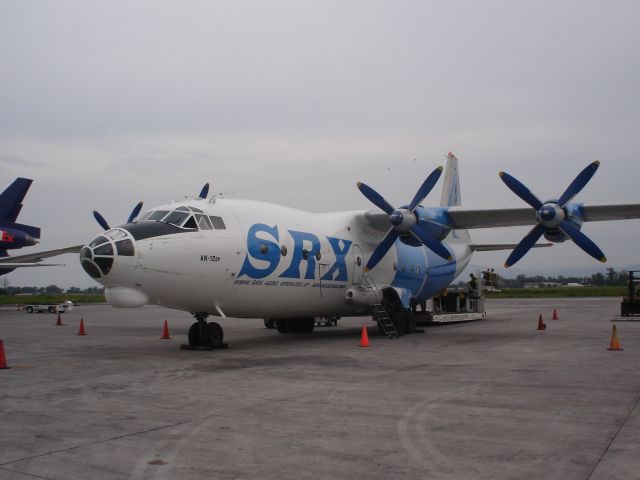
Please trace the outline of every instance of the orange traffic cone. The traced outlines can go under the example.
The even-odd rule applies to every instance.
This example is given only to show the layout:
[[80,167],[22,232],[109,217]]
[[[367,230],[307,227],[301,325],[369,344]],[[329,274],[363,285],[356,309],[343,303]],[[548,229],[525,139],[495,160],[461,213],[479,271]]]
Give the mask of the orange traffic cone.
[[558,318],[557,313],[555,307],[554,309],[552,319],[553,320],[558,320]]
[[538,322],[538,325],[537,330],[545,330],[546,328],[546,324],[543,322],[542,315],[540,314]]
[[612,330],[611,338],[610,343],[610,347],[607,349],[611,351],[616,351],[623,350],[620,345],[620,342],[618,337],[616,325],[614,323]]
[[4,349],[3,341],[1,339],[0,341],[0,369],[6,369],[11,368],[7,366],[7,364]]
[[56,326],[63,326],[63,323],[62,322],[60,313],[58,313],[57,318]]
[[80,331],[76,334],[82,336],[87,335],[85,332],[84,323],[82,318],[81,320],[79,330]]
[[168,325],[167,320],[165,320],[162,334],[161,339],[171,339],[168,328]]
[[365,325],[363,325],[361,336],[361,338],[359,346],[362,347],[369,347],[370,345],[368,338],[368,335],[367,330]]

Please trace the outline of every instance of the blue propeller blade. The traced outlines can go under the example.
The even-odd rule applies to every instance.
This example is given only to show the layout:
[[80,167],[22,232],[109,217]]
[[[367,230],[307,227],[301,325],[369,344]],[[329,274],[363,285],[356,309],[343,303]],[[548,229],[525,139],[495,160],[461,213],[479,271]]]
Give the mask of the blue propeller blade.
[[359,182],[357,184],[358,188],[364,196],[381,209],[390,215],[395,210],[383,197],[370,187],[363,183]]
[[530,231],[520,242],[509,256],[505,263],[505,268],[512,266],[522,258],[545,232],[545,228],[542,224],[538,223]]
[[203,187],[199,195],[199,198],[206,199],[209,191],[209,183],[206,183]]
[[599,161],[594,161],[582,170],[565,191],[559,199],[557,203],[562,207],[563,207],[576,195],[580,192],[593,176],[597,170],[600,163]]
[[421,225],[417,224],[410,227],[410,232],[422,243],[428,248],[438,255],[446,260],[450,261],[453,259],[451,254],[444,246],[439,240],[434,237],[425,229]]
[[143,201],[140,201],[134,208],[128,218],[127,223],[131,223],[137,217],[141,210],[143,205]]
[[104,230],[109,230],[110,228],[109,224],[107,222],[98,211],[94,210],[93,214],[96,220]]
[[596,244],[592,241],[577,228],[567,220],[565,220],[560,224],[559,228],[573,240],[581,249],[600,262],[606,262],[606,257]]
[[409,210],[413,213],[416,207],[423,201],[433,188],[437,182],[443,170],[443,166],[439,166],[428,176],[419,189],[416,193],[414,197],[408,207]]
[[373,269],[386,254],[399,236],[399,233],[392,227],[387,233],[383,239],[373,252],[367,263],[365,267],[365,272]]
[[505,172],[499,172],[500,177],[507,187],[528,204],[537,210],[541,208],[543,204],[529,189],[516,179],[510,175]]

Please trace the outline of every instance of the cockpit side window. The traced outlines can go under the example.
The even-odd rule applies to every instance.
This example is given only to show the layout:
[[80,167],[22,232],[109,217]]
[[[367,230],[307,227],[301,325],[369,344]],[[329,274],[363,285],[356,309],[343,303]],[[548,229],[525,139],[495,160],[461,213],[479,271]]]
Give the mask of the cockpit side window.
[[168,211],[163,211],[159,210],[151,213],[145,220],[155,221],[159,221],[163,219],[163,217],[169,213]]
[[165,219],[164,217],[164,222],[172,224],[178,226],[180,226],[185,219],[189,216],[189,212],[177,211],[172,211]]
[[182,206],[175,209],[178,211],[185,211],[189,212],[189,208],[186,207],[186,206]]
[[217,216],[210,216],[211,221],[213,225],[214,229],[219,230],[226,229],[225,223],[224,222],[222,218]]
[[197,226],[195,218],[193,216],[189,216],[189,217],[186,222],[182,225],[183,228],[192,229],[197,229]]
[[209,219],[206,215],[202,215],[198,214],[196,216],[198,224],[200,230],[212,230],[212,227],[210,223]]

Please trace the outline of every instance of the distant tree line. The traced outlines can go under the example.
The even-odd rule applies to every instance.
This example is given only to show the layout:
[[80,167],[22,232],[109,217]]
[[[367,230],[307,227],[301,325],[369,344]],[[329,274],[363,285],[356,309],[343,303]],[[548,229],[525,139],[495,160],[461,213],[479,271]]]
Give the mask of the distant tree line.
[[607,268],[605,273],[598,272],[590,275],[581,277],[560,275],[556,276],[529,276],[522,274],[512,279],[499,277],[498,282],[498,288],[522,288],[526,284],[534,284],[557,283],[562,285],[573,284],[580,284],[586,286],[601,286],[626,285],[628,280],[628,272],[624,270],[617,271],[613,268]]
[[76,287],[71,287],[66,290],[55,285],[50,285],[46,287],[16,287],[6,285],[8,286],[0,286],[0,295],[15,295],[40,294],[38,295],[47,294],[60,294],[64,293],[73,294],[97,294],[105,292],[103,287],[91,287],[83,289]]
[[[613,268],[607,268],[605,273],[598,272],[587,276],[565,276],[561,275],[555,276],[547,276],[537,275],[533,276],[521,274],[513,278],[506,278],[498,276],[496,288],[523,288],[525,285],[536,284],[542,285],[552,283],[556,283],[561,285],[574,284],[578,284],[586,286],[613,286],[626,285],[628,281],[628,271],[623,270],[617,271]],[[468,281],[459,281],[455,286],[462,287],[467,285]]]

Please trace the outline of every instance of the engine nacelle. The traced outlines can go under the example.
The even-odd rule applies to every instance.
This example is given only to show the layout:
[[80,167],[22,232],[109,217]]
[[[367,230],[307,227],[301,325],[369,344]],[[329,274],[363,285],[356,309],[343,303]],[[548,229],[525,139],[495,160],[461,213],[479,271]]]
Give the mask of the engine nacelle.
[[439,207],[425,208],[419,205],[414,212],[418,218],[420,224],[429,231],[429,233],[441,241],[444,240],[451,231],[450,221],[447,215],[447,209]]

